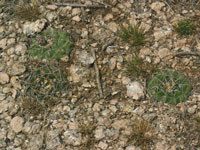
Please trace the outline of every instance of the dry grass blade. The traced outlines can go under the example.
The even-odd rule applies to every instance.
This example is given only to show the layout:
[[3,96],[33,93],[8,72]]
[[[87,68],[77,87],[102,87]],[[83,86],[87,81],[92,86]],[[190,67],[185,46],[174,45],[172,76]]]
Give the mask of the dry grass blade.
[[39,9],[40,5],[40,3],[39,2],[35,0],[31,0],[31,2],[30,3],[26,3],[22,0],[19,0],[19,2],[14,12],[15,16],[21,19],[24,19],[30,21],[34,21],[40,18],[41,14]]
[[152,142],[152,141],[154,138],[153,133],[152,135],[153,131],[153,130],[150,124],[149,120],[145,120],[145,119],[141,117],[142,118],[137,118],[135,119],[133,124],[132,125],[132,131],[131,136],[130,136],[128,141],[128,145],[130,144],[134,144],[141,147],[142,149],[143,150],[149,150],[149,147]]

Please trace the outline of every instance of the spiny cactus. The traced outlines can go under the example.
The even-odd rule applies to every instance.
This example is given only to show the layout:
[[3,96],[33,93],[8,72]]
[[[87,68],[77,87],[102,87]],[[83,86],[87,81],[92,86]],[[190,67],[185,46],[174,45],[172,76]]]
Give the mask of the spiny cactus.
[[159,101],[163,101],[170,104],[176,104],[185,101],[188,96],[189,96],[191,89],[190,82],[189,84],[189,79],[185,76],[178,72],[169,70],[165,70],[156,74],[156,75],[149,79],[147,84],[148,90],[151,95],[155,100]]
[[37,42],[36,40],[32,41],[32,44],[29,51],[28,51],[31,56],[33,57],[37,57],[42,59],[53,60],[53,59],[60,60],[58,59],[65,57],[63,56],[68,56],[72,48],[72,44],[69,39],[69,37],[66,32],[64,32],[60,30],[50,30],[50,29],[46,31],[38,38]]
[[62,94],[67,92],[68,85],[67,82],[67,76],[66,72],[62,71],[62,70],[59,65],[55,63],[51,64],[40,62],[29,63],[28,69],[29,73],[24,77],[23,81],[24,83],[23,84],[25,87],[25,95],[37,99],[37,100],[46,102],[47,101],[50,99],[58,98],[62,96]]

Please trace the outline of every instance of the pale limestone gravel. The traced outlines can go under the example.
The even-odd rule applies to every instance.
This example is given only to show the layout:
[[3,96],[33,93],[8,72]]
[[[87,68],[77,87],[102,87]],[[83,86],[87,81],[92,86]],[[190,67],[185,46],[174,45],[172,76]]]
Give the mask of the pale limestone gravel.
[[[187,52],[195,47],[199,52],[199,37],[196,37],[196,45],[190,45],[194,38],[179,38],[172,30],[172,24],[176,23],[183,16],[178,13],[174,13],[171,9],[171,1],[166,2],[153,0],[127,1],[121,1],[113,0],[109,3],[114,7],[107,12],[107,9],[103,10],[99,9],[95,10],[85,9],[88,14],[88,24],[81,24],[84,17],[82,8],[60,7],[53,5],[41,6],[41,11],[45,13],[45,17],[34,22],[16,22],[12,19],[5,24],[0,24],[0,58],[0,149],[5,150],[56,150],[90,150],[143,150],[145,144],[138,145],[139,141],[135,141],[132,137],[134,132],[138,131],[142,125],[149,125],[149,130],[142,135],[148,140],[149,150],[174,150],[178,149],[187,150],[200,149],[199,125],[192,119],[196,116],[200,118],[200,93],[196,92],[192,93],[187,102],[172,106],[164,103],[152,101],[145,92],[145,86],[133,78],[125,74],[125,69],[124,62],[132,57],[132,53],[133,49],[127,44],[122,42],[116,35],[119,30],[119,25],[125,25],[140,22],[149,36],[150,42],[140,50],[140,57],[151,63],[160,64],[166,64],[175,68],[182,64],[188,68],[193,67],[193,59],[186,58],[182,60],[168,58],[167,56],[175,53],[180,50]],[[26,55],[28,42],[25,36],[32,36],[43,31],[47,25],[60,28],[66,27],[58,23],[58,14],[68,17],[66,25],[67,27],[71,25],[72,35],[77,41],[75,42],[76,48],[72,53],[70,59],[66,59],[66,63],[70,63],[66,70],[69,74],[68,80],[71,86],[66,98],[61,98],[61,102],[50,109],[36,116],[26,113],[20,104],[18,98],[24,89],[23,85],[20,81],[26,73],[26,64],[29,59]],[[99,95],[96,83],[95,72],[91,65],[96,61],[91,55],[91,48],[95,50],[97,56],[99,68],[102,74],[102,85],[105,95],[105,99],[99,99]],[[183,9],[179,11],[186,15],[200,14],[199,10],[191,11]],[[101,47],[114,37],[115,39],[114,43],[108,46],[105,51],[101,51]],[[3,9],[0,16],[0,22],[3,22],[8,15]],[[86,5],[97,4],[91,1],[82,0]],[[143,122],[137,127],[142,117],[148,122]],[[90,17],[91,13],[95,15]]]

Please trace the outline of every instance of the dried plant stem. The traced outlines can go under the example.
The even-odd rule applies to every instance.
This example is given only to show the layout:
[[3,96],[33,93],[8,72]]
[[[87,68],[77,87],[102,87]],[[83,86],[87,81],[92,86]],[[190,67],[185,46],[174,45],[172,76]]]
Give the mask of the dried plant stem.
[[96,73],[96,79],[97,83],[100,96],[100,98],[104,98],[101,84],[100,79],[100,75],[98,66],[96,57],[95,52],[95,50],[93,49],[91,49],[91,52],[95,61],[94,64],[95,69]]
[[92,8],[105,8],[105,6],[95,5],[90,5],[78,4],[64,3],[53,3],[54,5],[61,6],[65,6],[78,7]]

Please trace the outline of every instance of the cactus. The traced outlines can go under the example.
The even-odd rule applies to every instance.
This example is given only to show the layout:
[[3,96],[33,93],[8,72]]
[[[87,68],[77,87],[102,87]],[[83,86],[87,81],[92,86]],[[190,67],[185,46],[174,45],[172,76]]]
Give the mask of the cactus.
[[42,35],[36,42],[36,40],[32,41],[32,43],[29,52],[28,50],[29,54],[33,57],[37,57],[43,59],[51,60],[55,59],[58,60],[63,57],[69,55],[72,47],[72,43],[71,43],[67,34],[68,33],[58,30],[46,30]]
[[28,69],[29,73],[24,77],[23,81],[24,83],[23,84],[25,87],[25,95],[36,99],[40,101],[44,101],[45,103],[50,100],[48,99],[53,99],[61,97],[63,93],[66,93],[67,91],[68,86],[67,81],[67,75],[59,65],[60,64],[53,63],[55,64],[51,64],[40,62],[34,62],[36,63],[32,63],[28,64]]
[[158,101],[162,101],[166,102],[170,104],[176,104],[185,101],[188,96],[189,96],[191,89],[190,82],[189,84],[189,79],[185,76],[178,72],[169,70],[164,70],[166,71],[159,72],[154,76],[148,80],[147,85],[148,90],[150,95],[156,100]]

